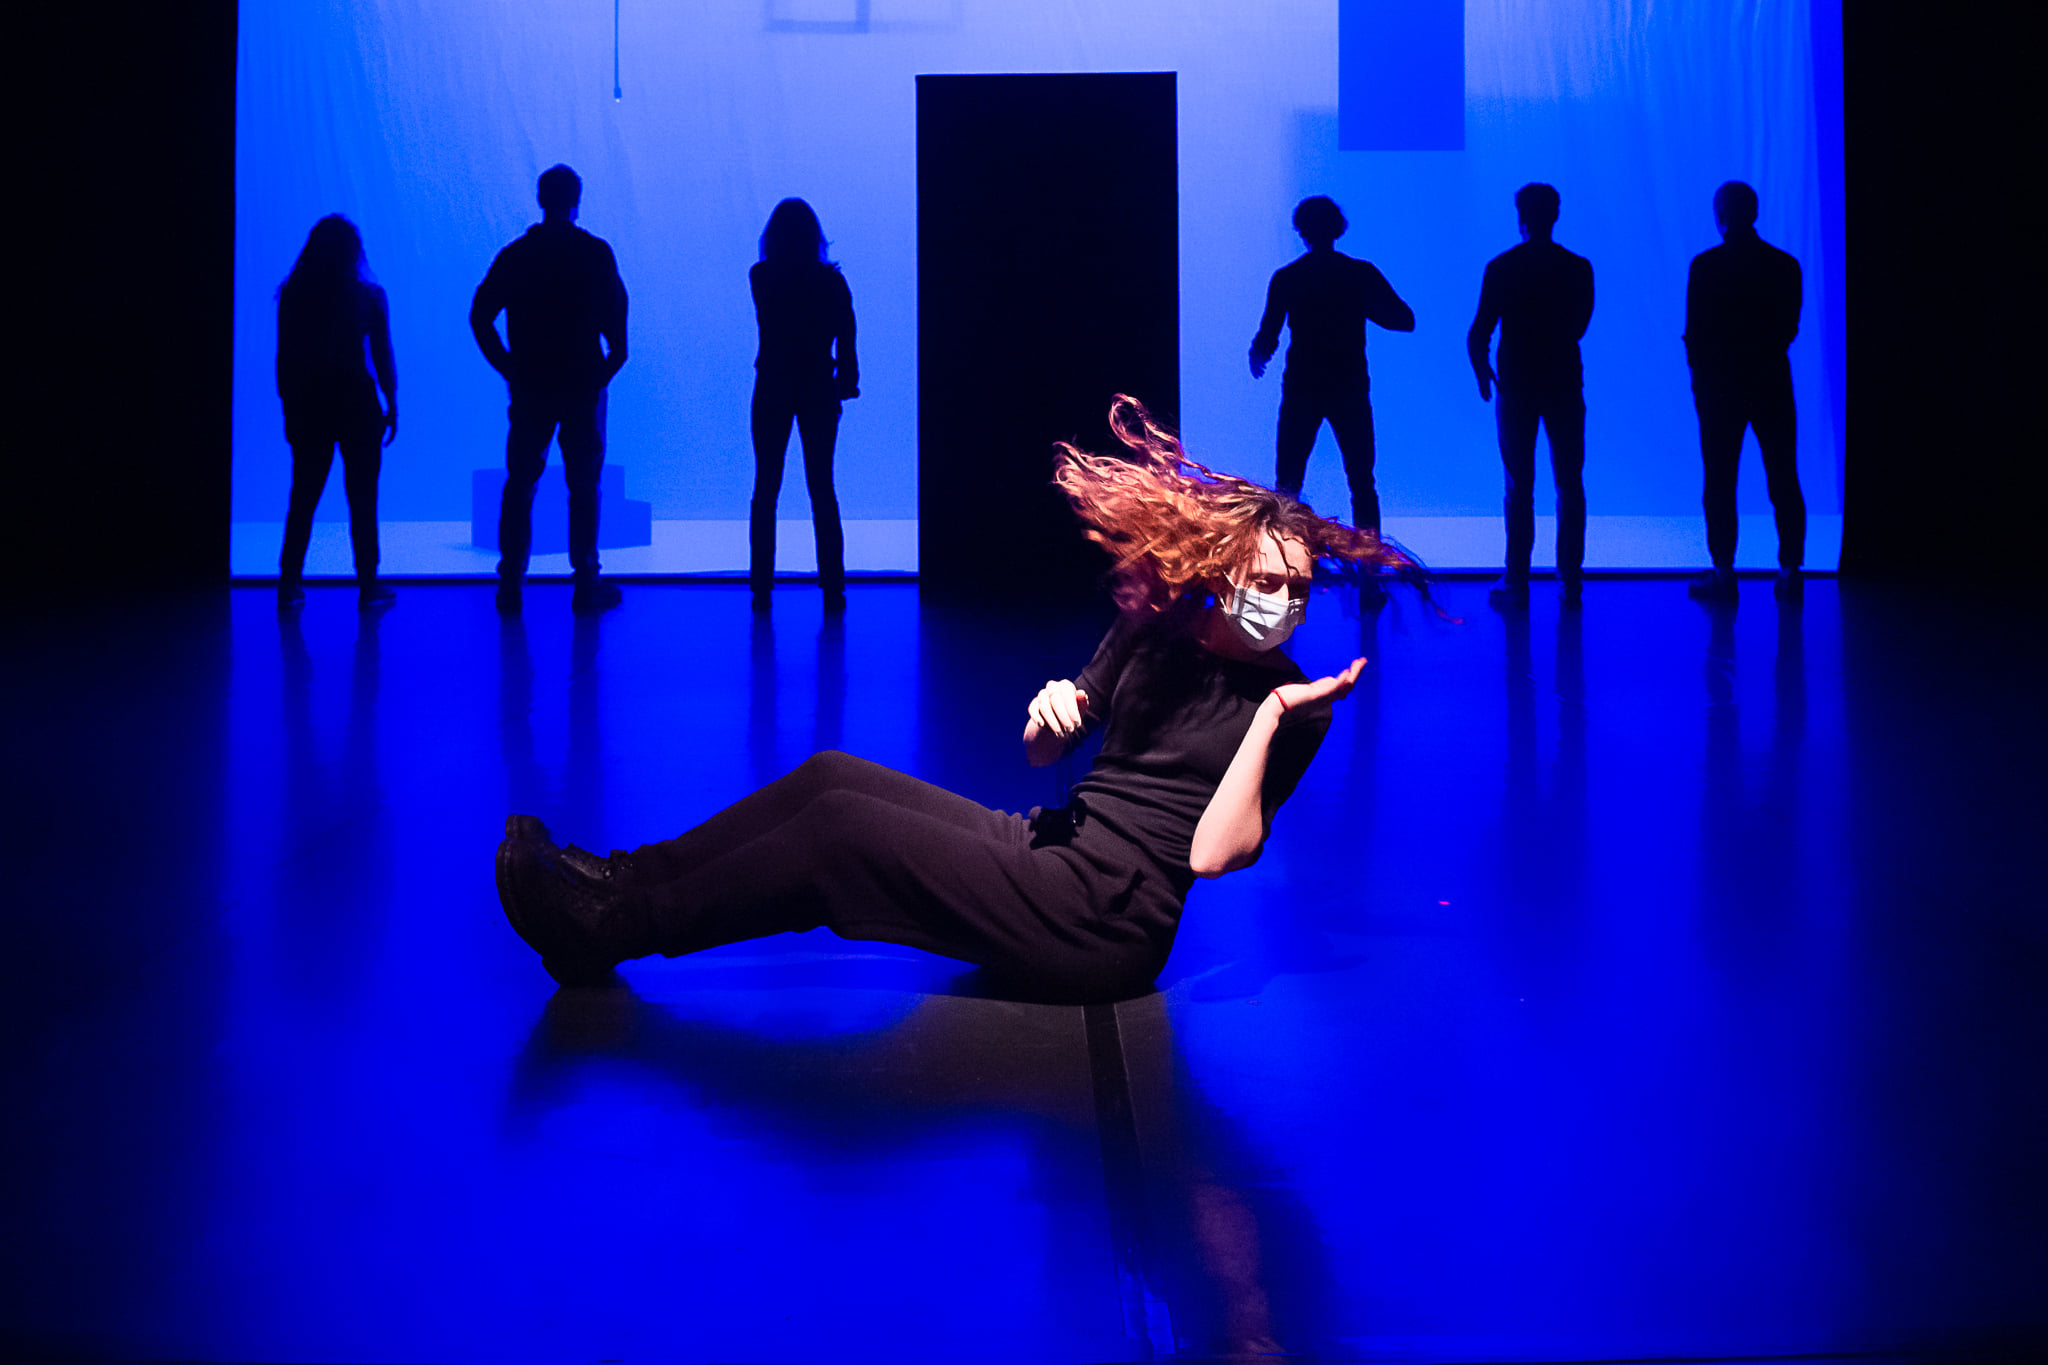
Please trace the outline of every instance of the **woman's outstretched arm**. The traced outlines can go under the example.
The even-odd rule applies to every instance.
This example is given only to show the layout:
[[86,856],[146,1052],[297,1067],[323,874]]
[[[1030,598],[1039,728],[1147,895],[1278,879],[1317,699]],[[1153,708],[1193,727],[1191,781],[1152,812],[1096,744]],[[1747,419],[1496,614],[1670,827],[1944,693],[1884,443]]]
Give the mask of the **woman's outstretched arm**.
[[1231,763],[1199,821],[1191,844],[1190,867],[1197,877],[1216,878],[1256,862],[1270,828],[1271,814],[1263,805],[1269,752],[1282,715],[1302,707],[1326,706],[1349,693],[1367,660],[1359,657],[1341,673],[1311,682],[1286,684],[1274,690],[1259,707]]

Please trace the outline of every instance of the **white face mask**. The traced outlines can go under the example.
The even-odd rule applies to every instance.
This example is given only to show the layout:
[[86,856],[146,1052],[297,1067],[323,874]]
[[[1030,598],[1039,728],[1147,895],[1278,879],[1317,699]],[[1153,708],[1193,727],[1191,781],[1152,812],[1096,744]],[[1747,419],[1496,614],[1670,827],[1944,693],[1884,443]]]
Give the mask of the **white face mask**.
[[1237,625],[1250,648],[1262,652],[1274,648],[1286,640],[1303,618],[1304,602],[1286,593],[1264,593],[1246,586],[1238,586],[1234,591],[1225,609],[1227,616]]

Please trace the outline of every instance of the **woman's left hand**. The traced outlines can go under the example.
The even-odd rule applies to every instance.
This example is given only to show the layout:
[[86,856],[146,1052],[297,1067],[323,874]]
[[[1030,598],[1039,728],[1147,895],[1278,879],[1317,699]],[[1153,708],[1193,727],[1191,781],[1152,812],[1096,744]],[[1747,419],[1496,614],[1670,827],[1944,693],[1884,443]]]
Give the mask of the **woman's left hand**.
[[1326,705],[1344,697],[1351,691],[1368,659],[1360,656],[1340,673],[1309,682],[1284,684],[1273,689],[1272,695],[1284,713],[1308,706]]

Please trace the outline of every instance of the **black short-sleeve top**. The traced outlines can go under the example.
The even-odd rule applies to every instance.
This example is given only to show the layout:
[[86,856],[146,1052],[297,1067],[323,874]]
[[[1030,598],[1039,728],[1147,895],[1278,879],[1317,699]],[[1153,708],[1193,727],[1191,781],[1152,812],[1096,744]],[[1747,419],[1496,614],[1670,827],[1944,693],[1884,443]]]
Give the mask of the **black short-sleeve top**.
[[[1206,649],[1194,638],[1201,612],[1186,602],[1161,614],[1120,617],[1074,683],[1087,696],[1088,729],[1104,728],[1103,745],[1088,774],[1072,790],[1072,806],[1081,839],[1096,844],[1104,833],[1127,845],[1138,863],[1155,871],[1181,900],[1195,881],[1190,862],[1193,833],[1266,696],[1279,684],[1307,681],[1300,669],[1278,649],[1251,661],[1230,660]],[[1284,716],[1271,745],[1264,784],[1264,808],[1268,818],[1293,791],[1329,728],[1328,708]]]

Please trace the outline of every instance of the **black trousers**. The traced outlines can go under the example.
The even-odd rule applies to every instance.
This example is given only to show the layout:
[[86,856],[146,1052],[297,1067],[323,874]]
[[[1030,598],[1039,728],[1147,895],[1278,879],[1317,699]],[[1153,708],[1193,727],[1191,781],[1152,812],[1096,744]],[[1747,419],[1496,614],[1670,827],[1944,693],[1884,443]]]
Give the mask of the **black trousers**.
[[532,502],[545,465],[548,447],[559,436],[569,497],[569,547],[571,564],[578,579],[595,578],[599,572],[597,541],[599,510],[598,482],[605,451],[604,429],[605,389],[584,389],[564,392],[514,391],[508,411],[507,478],[502,495],[499,525],[499,577],[514,580],[524,577],[530,559]]
[[1796,470],[1796,410],[1789,371],[1744,383],[1694,381],[1704,472],[1703,500],[1709,552],[1716,569],[1733,570],[1738,534],[1736,503],[1737,474],[1745,429],[1754,429],[1762,458],[1779,541],[1778,557],[1781,568],[1802,568],[1807,513]]
[[1378,532],[1380,525],[1380,506],[1374,478],[1376,445],[1368,385],[1363,382],[1324,386],[1284,380],[1276,434],[1276,483],[1281,491],[1298,498],[1305,477],[1306,465],[1322,423],[1328,420],[1338,443],[1352,497],[1353,525]]
[[1576,386],[1551,390],[1514,390],[1503,384],[1497,390],[1495,405],[1498,441],[1505,474],[1506,572],[1513,577],[1527,577],[1533,553],[1535,452],[1539,423],[1547,433],[1557,498],[1556,567],[1561,576],[1578,577],[1583,566],[1586,523],[1583,471],[1585,452],[1585,411],[1582,393]]
[[1058,997],[1113,999],[1144,992],[1163,965],[1177,918],[1133,891],[1131,870],[1042,837],[1026,817],[994,811],[918,779],[843,753],[826,751],[675,839],[635,849],[627,857],[624,912],[650,950],[670,956],[774,934],[828,927],[843,938],[900,943],[982,966]]
[[349,513],[354,567],[359,583],[375,579],[380,559],[378,519],[378,484],[381,467],[381,414],[376,419],[352,421],[343,425],[309,420],[287,421],[287,436],[292,448],[293,476],[280,563],[280,579],[293,583],[301,580],[316,509],[328,478],[336,446],[340,448]]
[[820,586],[829,594],[844,591],[843,529],[833,481],[833,462],[842,403],[836,398],[804,400],[757,382],[752,401],[751,428],[756,464],[756,475],[750,511],[750,584],[756,594],[772,589],[776,546],[776,513],[792,422],[796,425],[801,440],[807,490],[811,500]]

